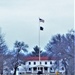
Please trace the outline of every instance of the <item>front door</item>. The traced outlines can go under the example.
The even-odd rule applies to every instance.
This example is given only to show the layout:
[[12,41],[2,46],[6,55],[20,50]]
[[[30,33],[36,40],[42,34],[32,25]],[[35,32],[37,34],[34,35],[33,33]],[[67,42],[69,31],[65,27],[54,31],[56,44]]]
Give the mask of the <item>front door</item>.
[[39,70],[42,74],[43,72],[43,67],[38,67],[38,72]]
[[43,74],[43,67],[38,67],[38,71],[37,74]]
[[41,72],[43,73],[43,67],[40,67]]

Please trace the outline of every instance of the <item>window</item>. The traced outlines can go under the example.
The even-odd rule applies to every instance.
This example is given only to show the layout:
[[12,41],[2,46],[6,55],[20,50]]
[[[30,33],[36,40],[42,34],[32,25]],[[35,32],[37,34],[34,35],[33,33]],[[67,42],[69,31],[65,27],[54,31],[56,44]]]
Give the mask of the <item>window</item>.
[[46,70],[48,70],[48,68],[46,67],[43,68]]
[[40,69],[38,66],[38,71]]
[[47,64],[47,62],[44,63]]
[[37,62],[34,62],[34,66],[36,63]]
[[29,66],[31,63],[32,62],[29,62]]
[[40,68],[41,72],[43,69],[41,66]]
[[64,70],[64,67],[62,67],[62,70]]
[[21,75],[23,73],[20,72],[19,74]]
[[52,61],[50,61],[50,64],[52,64]]
[[52,67],[49,69],[52,70]]
[[41,62],[40,63],[41,65]]
[[29,68],[29,71],[31,71],[31,68]]
[[38,69],[35,67],[32,69],[35,71]]

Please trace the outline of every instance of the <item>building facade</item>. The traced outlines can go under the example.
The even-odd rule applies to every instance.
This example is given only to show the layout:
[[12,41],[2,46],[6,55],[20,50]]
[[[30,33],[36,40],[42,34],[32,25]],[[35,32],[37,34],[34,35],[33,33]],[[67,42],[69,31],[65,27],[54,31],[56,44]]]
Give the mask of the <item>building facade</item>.
[[48,57],[40,57],[40,59],[39,61],[39,57],[28,57],[26,58],[25,59],[25,63],[20,65],[18,68],[18,74],[21,75],[19,74],[31,73],[29,74],[34,73],[35,73],[35,74],[39,72],[40,71],[43,73],[47,73],[45,74],[50,73],[56,73],[54,72],[58,71],[62,73],[66,72],[65,71],[65,68],[61,62],[61,60],[57,60],[59,61],[57,69],[55,65],[56,59],[54,58],[49,59]]

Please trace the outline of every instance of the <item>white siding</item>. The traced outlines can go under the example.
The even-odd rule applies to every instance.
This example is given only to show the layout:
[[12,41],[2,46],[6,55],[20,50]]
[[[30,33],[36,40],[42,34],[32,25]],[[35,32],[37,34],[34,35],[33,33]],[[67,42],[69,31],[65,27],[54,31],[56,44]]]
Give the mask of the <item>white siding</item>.
[[[25,65],[22,65],[18,68],[20,68],[19,71],[20,72],[25,72],[23,71],[28,72],[33,72],[31,71],[36,72],[32,70],[33,67],[39,67],[37,66],[42,65],[44,67],[48,67],[48,72],[54,72],[54,71],[53,67],[51,71],[50,68],[54,65],[55,61],[56,60],[49,60],[51,61],[47,60],[43,61],[44,60],[40,61],[39,63],[39,61],[35,61],[36,60],[33,61],[27,61]],[[59,62],[60,67],[59,72],[63,72],[61,73],[65,72],[65,68],[63,71],[61,68],[61,67],[65,67],[61,65],[61,62]],[[34,66],[34,62],[36,63]],[[30,71],[29,68],[31,68],[31,69]],[[40,62],[42,63],[40,65]],[[47,62],[47,64],[44,63]],[[49,63],[52,62],[52,64]],[[28,63],[30,62],[31,64]],[[26,67],[26,71],[25,69]]]
[[[55,61],[51,61],[53,63],[51,64],[50,65],[50,61],[42,61],[38,62],[40,61],[27,61],[26,64],[27,65],[30,67],[34,67],[39,65],[42,65],[49,67],[53,65]],[[35,66],[34,63],[34,62],[36,62]],[[31,62],[31,64],[28,63]],[[41,62],[42,63],[41,64],[39,63]],[[47,64],[44,63],[47,62]]]

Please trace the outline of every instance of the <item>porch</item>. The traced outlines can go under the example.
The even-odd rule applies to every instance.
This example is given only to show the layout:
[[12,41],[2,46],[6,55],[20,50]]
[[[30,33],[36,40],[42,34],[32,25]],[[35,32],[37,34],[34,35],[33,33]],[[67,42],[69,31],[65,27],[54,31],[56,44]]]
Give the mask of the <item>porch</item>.
[[41,65],[37,65],[39,66],[36,66],[29,68],[29,71],[31,71],[31,73],[38,73],[38,71],[41,71],[43,73],[50,73],[50,67]]

